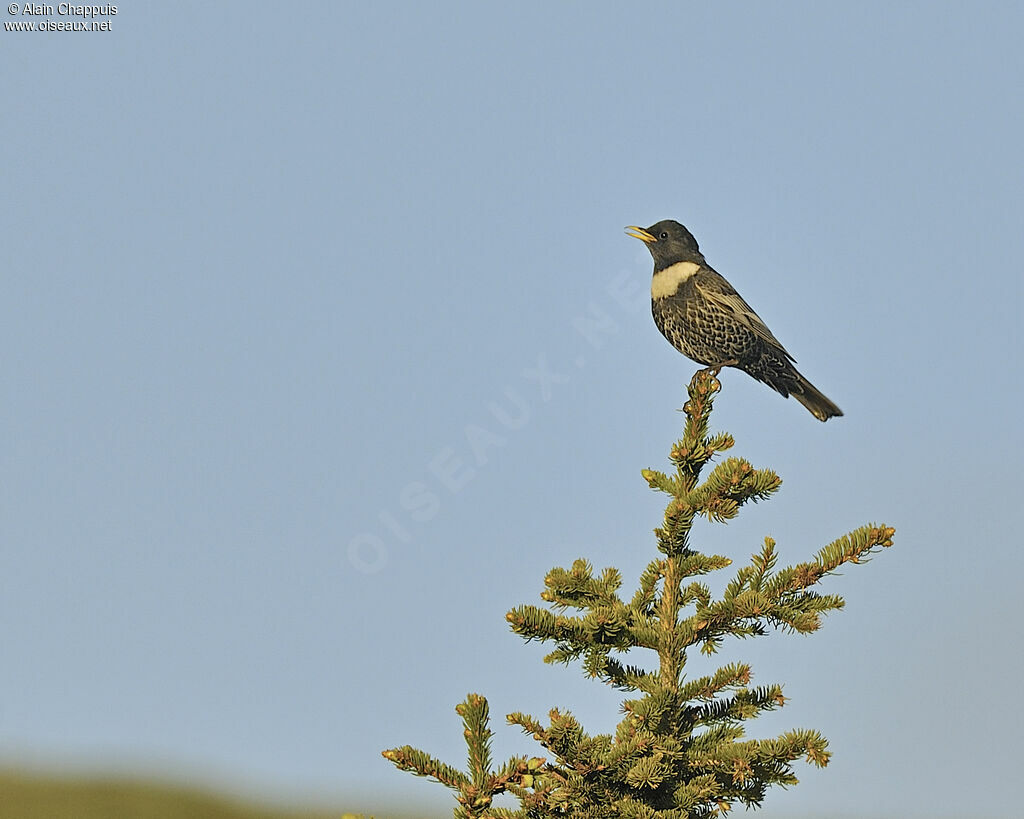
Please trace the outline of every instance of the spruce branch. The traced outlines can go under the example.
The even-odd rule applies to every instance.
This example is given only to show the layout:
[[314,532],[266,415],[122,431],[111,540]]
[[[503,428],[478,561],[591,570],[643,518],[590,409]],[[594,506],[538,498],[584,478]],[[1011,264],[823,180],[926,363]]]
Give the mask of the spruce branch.
[[492,807],[493,796],[509,791],[526,801],[534,799],[535,774],[542,768],[545,760],[538,758],[512,757],[496,772],[491,770],[490,745],[493,734],[489,727],[489,707],[485,697],[471,693],[454,709],[462,718],[464,735],[468,750],[468,775],[408,745],[383,751],[382,755],[398,767],[419,776],[430,777],[456,791],[457,808],[454,813],[455,819],[493,819],[513,816],[512,812]]
[[382,751],[382,756],[394,763],[397,767],[419,776],[432,777],[442,784],[452,789],[461,790],[469,786],[471,781],[460,771],[411,746],[407,745],[399,748]]

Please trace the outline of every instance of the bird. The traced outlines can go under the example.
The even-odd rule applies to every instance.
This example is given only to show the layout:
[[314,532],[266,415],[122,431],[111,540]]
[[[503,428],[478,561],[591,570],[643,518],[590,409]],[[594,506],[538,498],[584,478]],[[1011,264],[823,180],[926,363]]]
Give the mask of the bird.
[[655,261],[651,289],[653,318],[660,332],[682,354],[712,370],[716,376],[723,367],[738,368],[786,397],[791,395],[821,421],[843,415],[841,409],[808,381],[794,366],[795,360],[775,337],[763,321],[726,279],[707,263],[694,237],[686,227],[673,220],[662,220],[647,228],[627,226],[627,234],[644,242]]

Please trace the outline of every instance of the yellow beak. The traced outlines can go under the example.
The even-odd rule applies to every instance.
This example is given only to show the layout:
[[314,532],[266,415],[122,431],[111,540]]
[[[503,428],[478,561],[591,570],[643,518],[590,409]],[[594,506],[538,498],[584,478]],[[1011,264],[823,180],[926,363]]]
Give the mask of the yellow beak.
[[649,244],[657,241],[657,238],[644,229],[636,226],[628,226],[625,230],[628,235]]

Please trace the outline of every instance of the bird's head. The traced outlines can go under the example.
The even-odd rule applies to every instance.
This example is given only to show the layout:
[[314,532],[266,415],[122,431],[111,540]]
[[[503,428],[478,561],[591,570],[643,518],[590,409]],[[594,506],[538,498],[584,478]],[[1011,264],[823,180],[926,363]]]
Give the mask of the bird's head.
[[644,242],[655,261],[655,269],[662,269],[678,262],[703,262],[704,258],[700,251],[696,240],[686,227],[673,220],[663,220],[645,229],[633,225],[626,228],[627,234]]

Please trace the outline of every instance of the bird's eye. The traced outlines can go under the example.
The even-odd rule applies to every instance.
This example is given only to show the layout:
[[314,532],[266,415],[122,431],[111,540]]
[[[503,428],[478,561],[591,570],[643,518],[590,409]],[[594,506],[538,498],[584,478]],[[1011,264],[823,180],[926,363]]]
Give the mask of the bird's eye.
[[668,233],[664,231],[660,233],[660,239],[667,239],[668,237]]

